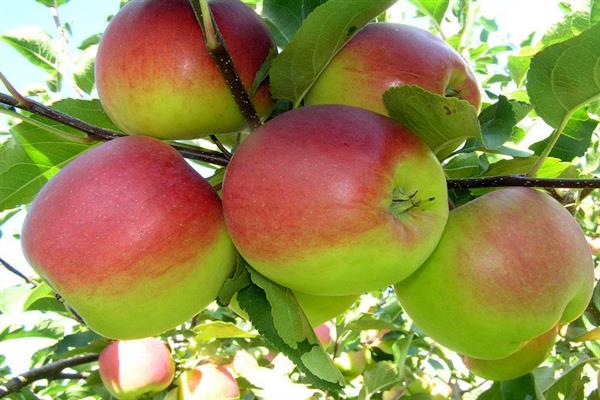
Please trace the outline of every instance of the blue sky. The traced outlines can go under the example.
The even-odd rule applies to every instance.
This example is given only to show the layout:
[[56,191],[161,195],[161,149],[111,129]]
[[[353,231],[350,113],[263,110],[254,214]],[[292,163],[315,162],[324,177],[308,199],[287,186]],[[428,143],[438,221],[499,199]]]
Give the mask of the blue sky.
[[[73,0],[59,8],[59,16],[63,23],[68,22],[71,26],[72,32],[71,45],[76,48],[84,38],[102,31],[106,26],[107,17],[117,11],[119,6],[119,0]],[[33,0],[0,0],[0,33],[7,33],[19,27],[30,25],[38,26],[45,30],[52,36],[56,36],[56,28],[49,8]],[[45,80],[45,74],[43,70],[32,65],[6,43],[0,41],[0,69],[19,91],[27,86],[36,83],[44,86]]]

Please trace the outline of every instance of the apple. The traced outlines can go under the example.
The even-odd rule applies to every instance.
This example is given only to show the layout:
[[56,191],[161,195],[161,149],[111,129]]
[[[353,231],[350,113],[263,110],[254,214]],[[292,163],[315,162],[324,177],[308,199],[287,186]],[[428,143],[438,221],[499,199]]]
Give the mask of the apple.
[[335,358],[334,362],[336,366],[345,378],[352,380],[360,375],[365,370],[370,354],[366,348],[365,349],[355,350],[344,352]]
[[314,328],[314,331],[320,343],[325,347],[334,342],[336,335],[336,328],[335,323],[331,321],[328,321]]
[[390,23],[374,23],[368,25],[353,37],[341,50],[324,70],[305,98],[305,104],[344,104],[363,108],[386,115],[389,115],[382,98],[384,92],[392,87],[406,84],[419,86],[434,93],[464,99],[479,109],[481,102],[481,94],[474,75],[467,63],[456,51],[443,41],[427,31],[413,26]]
[[111,342],[99,355],[99,371],[100,377],[106,388],[114,397],[121,400],[136,399],[145,394],[157,393],[167,388],[174,379],[175,369],[173,360],[169,349],[161,340],[153,338],[145,338],[136,340]]
[[466,357],[463,359],[466,367],[473,373],[484,378],[496,381],[510,380],[527,374],[541,364],[549,355],[555,343],[557,330],[556,327],[543,334],[531,340],[516,352],[503,359],[495,360],[483,360]]
[[391,119],[367,110],[341,105],[324,105],[300,108],[280,115],[253,132],[236,151],[226,171],[223,186],[223,203],[225,220],[234,244],[251,266],[270,279],[297,292],[321,296],[343,296],[381,288],[404,279],[417,269],[433,251],[444,229],[448,213],[446,181],[441,166],[429,148],[415,135]]
[[[164,139],[194,138],[214,134],[238,131],[244,128],[245,121],[216,64],[205,47],[202,33],[188,0],[134,0],[125,5],[110,22],[100,42],[95,67],[96,84],[102,106],[111,119],[124,131],[132,135],[146,135]],[[253,10],[238,0],[212,0],[209,5],[244,87],[250,92],[257,72],[275,45],[270,32]],[[273,107],[267,83],[263,83],[252,98],[254,106],[261,117],[265,117]]]
[[220,400],[237,399],[240,395],[239,388],[236,380],[225,367],[216,365],[211,363],[207,363],[199,366],[194,369],[186,371],[179,376],[178,381],[178,400]]
[[235,250],[225,229],[220,200],[213,188],[171,147],[155,139],[140,136],[119,138],[96,146],[70,163],[41,190],[29,210],[22,232],[23,250],[32,267],[80,314],[91,329],[104,336],[117,339],[137,339],[156,335],[186,321],[214,300],[224,281],[232,272],[236,260]]
[[[322,296],[308,295],[297,292],[293,292],[296,299],[303,310],[312,327],[318,326],[344,312],[358,299],[359,295],[337,296]],[[241,317],[247,320],[249,319],[247,312],[241,308],[237,299],[237,293],[231,300],[228,306],[237,314]]]
[[446,229],[438,246],[427,262],[410,277],[396,285],[396,293],[406,312],[425,333],[441,344],[468,357],[489,360],[503,359],[518,351],[530,341],[556,326],[576,319],[585,309],[591,297],[594,283],[594,267],[589,247],[579,226],[569,213],[554,199],[541,191],[516,187],[494,191],[451,211]]

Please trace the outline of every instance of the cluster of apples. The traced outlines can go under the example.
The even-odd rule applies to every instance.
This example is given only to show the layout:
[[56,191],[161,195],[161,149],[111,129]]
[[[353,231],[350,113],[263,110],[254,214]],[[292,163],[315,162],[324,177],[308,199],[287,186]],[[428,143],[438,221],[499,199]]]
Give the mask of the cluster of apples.
[[[23,231],[23,246],[30,263],[97,332],[110,338],[133,339],[156,335],[185,321],[211,302],[234,267],[236,250],[260,273],[295,292],[314,326],[344,310],[360,293],[394,284],[401,303],[414,322],[436,341],[466,356],[471,370],[490,379],[510,379],[531,370],[544,359],[554,343],[557,325],[571,322],[585,310],[593,288],[593,263],[589,247],[577,223],[559,203],[541,191],[519,188],[497,190],[450,212],[444,172],[433,152],[413,133],[389,118],[381,97],[389,87],[410,83],[442,95],[459,97],[480,108],[480,93],[474,76],[463,58],[444,42],[419,28],[389,23],[370,24],[353,37],[326,68],[305,98],[305,107],[281,114],[254,131],[236,150],[225,174],[221,201],[214,189],[168,145],[156,139],[194,138],[244,129],[244,121],[215,63],[204,47],[202,33],[187,0],[132,0],[113,18],[102,39],[96,62],[97,87],[103,107],[116,124],[131,136],[96,146],[69,164],[43,188],[31,207]],[[213,0],[209,6],[243,84],[249,92],[256,73],[275,45],[260,17],[238,0]],[[274,108],[265,82],[253,93],[252,102],[263,119]]]
[[[111,395],[120,400],[134,400],[146,395],[157,393],[169,388],[175,377],[175,365],[169,348],[160,340],[152,338],[112,342],[99,355],[99,370],[100,378]],[[166,396],[165,400],[224,400],[240,398],[239,388],[235,379],[225,367],[210,363],[203,363],[195,368],[182,372],[177,379],[177,387],[172,389]]]

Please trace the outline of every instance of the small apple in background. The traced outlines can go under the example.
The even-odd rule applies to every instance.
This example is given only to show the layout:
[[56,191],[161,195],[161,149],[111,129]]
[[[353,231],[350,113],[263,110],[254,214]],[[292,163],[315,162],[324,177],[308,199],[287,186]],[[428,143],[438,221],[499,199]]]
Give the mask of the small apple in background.
[[238,385],[236,380],[232,375],[225,367],[210,363],[199,365],[194,369],[183,372],[179,377],[177,381],[178,388],[177,395],[177,400],[227,400],[239,398],[240,394]]
[[447,226],[439,245],[428,260],[412,276],[396,285],[397,295],[406,312],[428,336],[454,351],[473,358],[492,360],[505,358],[516,352],[529,341],[551,330],[554,326],[572,321],[584,311],[591,297],[594,283],[594,267],[589,247],[577,222],[556,200],[542,192],[526,188],[509,188],[492,192],[451,211]]
[[161,340],[153,338],[146,338],[137,340],[111,342],[99,355],[99,373],[102,381],[107,390],[116,398],[122,400],[138,399],[141,395],[157,393],[167,388],[174,379],[175,369],[173,360],[169,349]]
[[381,288],[404,279],[418,268],[432,252],[442,234],[448,214],[446,181],[441,166],[431,151],[418,137],[387,117],[359,108],[337,105],[326,105],[300,108],[280,115],[256,130],[240,145],[228,167],[223,182],[223,208],[228,229],[237,248],[251,266],[270,279],[297,292],[321,296],[344,296]]
[[452,47],[427,31],[413,26],[389,23],[374,23],[368,25],[353,37],[328,65],[305,98],[306,105],[324,104],[344,104],[363,108],[388,116],[382,97],[384,92],[390,88],[406,84],[419,86],[434,93],[464,99],[479,110],[481,99],[480,91],[474,75],[467,63]]
[[[96,82],[101,103],[104,109],[117,126],[130,135],[146,135],[164,139],[196,138],[213,134],[239,131],[245,127],[245,121],[218,68],[206,49],[202,33],[188,0],[134,0],[125,5],[110,22],[100,42],[95,66]],[[250,91],[257,72],[275,46],[269,30],[254,11],[238,0],[212,0],[209,5],[235,67],[246,90]],[[253,98],[253,103],[260,116],[267,116],[273,106],[266,81],[259,88]]]
[[342,353],[333,360],[336,366],[345,378],[352,380],[360,375],[365,369],[370,358],[370,353],[368,349],[364,348],[363,349],[348,351]]
[[[316,327],[344,312],[358,299],[359,295],[339,296],[320,296],[308,295],[297,292],[293,292],[296,299],[303,310],[311,326]],[[244,319],[249,320],[248,314],[240,307],[236,294],[232,298],[228,306],[237,314]]]
[[171,147],[155,139],[144,137],[123,137],[96,146],[67,165],[39,192],[29,211],[23,227],[22,242],[25,255],[34,269],[80,314],[91,329],[104,336],[117,339],[137,339],[159,334],[184,322],[212,302],[235,264],[235,250],[225,229],[219,197],[210,185]]
[[335,323],[331,321],[328,321],[314,328],[315,333],[320,343],[325,347],[334,342],[336,338],[336,328]]
[[516,352],[504,359],[492,360],[483,360],[466,357],[463,359],[466,367],[473,373],[483,378],[498,381],[510,380],[525,375],[540,365],[548,356],[554,346],[557,332],[556,327],[543,334],[531,340]]

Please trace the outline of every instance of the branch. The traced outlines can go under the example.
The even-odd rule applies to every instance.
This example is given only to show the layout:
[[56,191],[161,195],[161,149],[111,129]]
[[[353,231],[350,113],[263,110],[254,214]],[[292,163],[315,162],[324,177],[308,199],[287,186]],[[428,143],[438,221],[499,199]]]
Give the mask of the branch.
[[462,188],[476,188],[499,187],[519,186],[526,187],[559,188],[581,189],[585,188],[596,189],[600,189],[600,179],[582,179],[540,178],[528,177],[524,175],[511,175],[507,176],[498,176],[482,177],[459,179],[449,179],[447,182],[449,189]]
[[6,261],[4,259],[0,258],[0,264],[6,269],[10,272],[14,274],[22,279],[26,282],[34,286],[34,287],[38,285],[37,284],[25,275],[12,266]]
[[0,398],[4,398],[10,394],[16,393],[27,386],[38,380],[46,379],[50,380],[55,379],[62,379],[62,375],[61,373],[64,369],[92,362],[97,360],[99,356],[98,354],[90,354],[57,361],[47,364],[41,367],[32,369],[5,382],[4,384],[0,385]]
[[[25,104],[13,97],[0,92],[0,103],[13,107],[19,108],[74,128],[86,133],[95,139],[105,141],[114,139],[125,135],[119,132],[114,131],[98,127],[74,117],[53,109],[31,99],[26,99]],[[208,150],[194,146],[190,146],[174,143],[170,145],[184,157],[222,166],[227,165],[228,159],[219,152]]]
[[247,122],[250,129],[253,130],[261,125],[261,121],[241,80],[230,55],[225,46],[224,40],[205,0],[188,0],[203,34],[206,47],[210,55],[214,60],[222,75],[241,113]]

